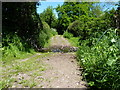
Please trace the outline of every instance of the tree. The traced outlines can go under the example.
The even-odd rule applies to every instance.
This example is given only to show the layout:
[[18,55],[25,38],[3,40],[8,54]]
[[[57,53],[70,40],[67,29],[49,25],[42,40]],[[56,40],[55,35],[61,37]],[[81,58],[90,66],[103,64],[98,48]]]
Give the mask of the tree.
[[[39,42],[37,38],[39,37],[39,33],[41,29],[42,31],[42,24],[40,19],[36,12],[36,6],[37,2],[26,2],[24,3],[20,2],[22,3],[16,2],[10,2],[12,3],[3,2],[2,5],[3,6],[2,9],[2,19],[3,23],[2,21],[3,27],[3,38],[7,37],[5,36],[11,33],[12,35],[16,34],[23,39],[22,40],[23,43],[28,45],[27,48],[32,47],[36,49],[40,46],[38,43]],[[6,46],[7,45],[4,41],[3,44],[3,46]]]
[[118,5],[115,15],[116,17],[115,16],[116,20],[116,26],[118,30],[117,31],[118,35],[120,35],[120,0],[117,5]]
[[117,21],[117,28],[120,29],[120,0],[118,3],[117,11],[116,9]]
[[47,22],[51,29],[52,28],[56,26],[54,25],[56,21],[56,18],[54,12],[53,14],[53,10],[52,6],[50,6],[40,14],[40,18],[43,19],[41,20]]
[[95,14],[92,13],[96,13],[96,17],[99,10],[100,12],[99,8],[96,9],[93,4],[96,4],[92,2],[64,2],[64,3],[61,7],[59,4],[57,8],[56,9],[56,10],[58,13],[58,22],[59,24],[57,30],[58,28],[58,33],[61,34],[66,30],[70,23],[72,23],[74,21],[79,19],[80,17],[80,16],[84,15],[90,17],[91,17]]
[[91,15],[94,17],[100,17],[103,13],[102,9],[101,5],[100,7],[101,3],[94,3],[91,9]]

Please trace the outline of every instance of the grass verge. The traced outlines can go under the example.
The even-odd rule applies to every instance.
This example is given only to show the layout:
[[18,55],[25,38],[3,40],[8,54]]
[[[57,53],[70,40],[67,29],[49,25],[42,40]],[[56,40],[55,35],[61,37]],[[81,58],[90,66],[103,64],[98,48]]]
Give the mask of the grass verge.
[[79,37],[70,37],[72,38],[68,39],[72,46],[78,47],[79,45]]
[[19,59],[11,61],[10,63],[5,63],[2,68],[2,72],[1,74],[2,78],[0,82],[1,85],[0,89],[5,88],[16,88],[21,87],[19,88],[29,87],[29,88],[37,86],[37,85],[44,79],[39,76],[41,76],[41,72],[45,70],[46,70],[45,65],[42,61],[42,58],[47,56],[51,54],[49,53],[39,53],[34,57],[32,57],[26,60]]

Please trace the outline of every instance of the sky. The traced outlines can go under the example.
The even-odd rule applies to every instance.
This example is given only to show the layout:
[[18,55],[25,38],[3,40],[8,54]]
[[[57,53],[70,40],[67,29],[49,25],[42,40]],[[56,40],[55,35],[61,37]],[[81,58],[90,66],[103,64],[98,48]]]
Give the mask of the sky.
[[[64,1],[65,0],[40,0],[41,4],[42,5],[37,6],[37,13],[39,14],[43,12],[48,6],[53,6],[51,7],[55,8],[59,5],[57,4],[62,5]],[[115,1],[113,2],[118,2],[120,0],[100,0],[100,2],[104,2],[111,1],[109,2]],[[106,6],[105,9],[109,7],[110,7],[111,10],[112,6],[113,5],[108,5],[110,6]],[[56,16],[56,18],[57,16],[58,18],[57,13],[54,9],[54,12]]]
[[[37,9],[37,13],[39,14],[43,12],[48,6],[53,6],[51,7],[55,8],[59,5],[62,5],[64,3],[62,2],[41,2],[41,4]],[[54,9],[54,12],[57,18],[57,13]]]

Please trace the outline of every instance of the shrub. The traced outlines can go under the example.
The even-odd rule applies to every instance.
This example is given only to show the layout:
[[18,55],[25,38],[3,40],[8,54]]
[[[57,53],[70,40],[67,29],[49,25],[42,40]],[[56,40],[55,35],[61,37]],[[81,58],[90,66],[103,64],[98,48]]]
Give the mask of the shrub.
[[82,25],[79,20],[77,20],[73,22],[68,26],[67,31],[71,33],[75,36],[78,36],[82,34],[82,32],[79,32],[83,30],[81,30],[82,28],[83,27],[79,27]]
[[56,30],[52,28],[51,30],[50,27],[46,22],[42,22],[43,26],[43,30],[41,31],[40,31],[38,40],[39,42],[39,44],[41,48],[45,46],[45,44],[47,44],[50,38],[55,35],[57,34]]
[[[83,15],[81,16],[80,16],[79,20],[77,20],[73,22],[68,26],[67,31],[71,33],[76,37],[78,37],[79,36],[81,40],[85,40],[91,37],[92,35],[92,37],[96,37],[95,33],[96,35],[96,33],[100,33],[100,34],[108,28],[108,26],[106,22],[106,21],[101,18],[90,17]],[[93,33],[94,31],[94,35]]]
[[52,36],[50,26],[45,22],[43,22],[43,32],[47,35],[46,40],[47,40]]
[[23,57],[25,51],[27,50],[27,52],[30,52],[31,53],[30,47],[29,50],[27,49],[25,49],[25,43],[23,44],[20,37],[17,36],[19,35],[13,34],[15,35],[11,34],[9,34],[4,36],[2,42],[3,40],[2,51],[2,58],[3,62],[8,62],[12,60],[12,59],[19,58]]
[[58,35],[58,33],[56,29],[52,28],[51,27],[51,32],[53,36]]
[[[87,80],[89,85],[95,87],[103,89],[110,89],[115,90],[120,89],[120,83],[119,85],[120,77],[120,56],[119,56],[120,54],[118,46],[118,41],[117,43],[118,38],[113,30],[112,31],[108,31],[100,40],[98,37],[99,41],[100,42],[95,43],[90,47],[86,44],[82,44],[79,49],[77,53],[78,59],[80,66],[84,68],[83,75],[86,80]],[[96,41],[97,40],[93,38],[91,41],[92,41],[92,43]],[[88,40],[85,40],[84,43],[88,42]]]
[[40,47],[44,47],[45,43],[48,39],[46,38],[48,37],[46,33],[42,31],[41,31],[39,35],[39,43]]
[[78,47],[79,45],[79,37],[72,37],[69,39],[69,43],[70,42],[72,46]]
[[68,32],[67,30],[65,33],[64,31],[63,37],[70,39],[72,36],[73,38],[73,34]]

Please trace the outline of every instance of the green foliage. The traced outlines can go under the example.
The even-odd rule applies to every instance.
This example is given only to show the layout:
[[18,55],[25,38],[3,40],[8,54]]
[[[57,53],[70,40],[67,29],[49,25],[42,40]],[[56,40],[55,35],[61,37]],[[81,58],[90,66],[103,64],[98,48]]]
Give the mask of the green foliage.
[[77,53],[78,59],[80,66],[84,68],[83,75],[86,80],[87,80],[89,85],[95,87],[103,89],[110,89],[115,90],[120,88],[119,82],[120,80],[120,62],[120,58],[119,56],[120,54],[118,46],[118,38],[115,33],[114,30],[109,30],[101,39],[99,38],[92,38],[91,36],[91,40],[92,46],[88,46],[87,43],[89,43],[89,40],[84,40],[83,44],[80,47]]
[[65,31],[63,35],[63,37],[68,39],[72,46],[78,47],[79,45],[79,37],[73,37],[73,34],[68,32],[69,31]]
[[73,34],[68,32],[69,31],[65,31],[63,35],[63,37],[68,38],[69,39],[73,37]]
[[53,36],[58,35],[58,33],[56,29],[52,28],[51,27],[51,32]]
[[99,18],[84,16],[86,15],[82,15],[81,17],[80,15],[80,19],[73,22],[68,26],[67,31],[71,33],[76,37],[78,37],[79,36],[81,40],[84,40],[89,38],[90,37],[100,37],[98,36],[100,35],[96,36],[96,33],[99,33],[100,34],[108,28],[109,28],[109,27],[106,21],[100,17]]
[[48,25],[49,24],[43,21],[42,23],[43,25],[43,30],[50,30],[50,26]]
[[44,47],[49,47],[50,45],[51,40],[50,39],[52,36],[58,35],[57,31],[55,30],[57,29],[51,28],[50,32],[51,34],[52,35],[46,43],[45,41]]
[[47,40],[47,36],[45,32],[41,31],[39,35],[39,42],[40,40],[39,44],[42,46],[39,47],[44,47],[45,43]]
[[104,12],[105,13],[101,16],[103,20],[108,24],[105,24],[109,27],[117,28],[116,27],[116,21],[115,14],[116,10],[113,8],[112,10]]
[[19,35],[13,34],[15,35],[8,34],[10,35],[5,35],[7,36],[3,38],[3,39],[4,44],[7,44],[3,46],[2,49],[2,58],[3,62],[8,63],[6,62],[11,62],[11,60],[16,58],[19,59],[17,58],[22,58],[26,55],[28,54],[24,52],[26,51],[26,49],[29,54],[32,53],[34,53],[34,50],[32,49],[27,48],[23,47],[26,46],[24,42],[24,45],[21,41],[21,38],[17,36]]
[[[45,22],[42,22],[40,17],[39,16],[36,12],[36,6],[37,2],[29,3],[23,3],[16,2],[12,3],[3,3],[2,13],[3,15],[3,35],[2,39],[3,39],[2,45],[3,57],[3,61],[9,61],[16,58],[20,58],[23,56],[21,55],[26,55],[25,53],[29,52],[30,53],[34,51],[34,50],[38,51],[40,48],[44,47],[45,44],[52,35],[53,31],[51,30],[49,25]],[[14,18],[13,16],[14,14]]]
[[[24,49],[21,42],[20,41],[19,37],[17,35],[13,36],[13,39],[11,36],[12,40],[13,41],[10,40],[10,35],[8,35],[5,37],[7,38],[2,40],[4,41],[5,40],[7,44],[9,46],[1,48],[3,49],[3,58],[7,56],[18,57],[19,57],[19,52],[18,54],[19,50],[23,50]],[[11,41],[11,43],[9,42]],[[12,49],[12,53],[11,51]],[[19,43],[19,44],[18,45],[18,43]]]
[[46,40],[47,40],[52,36],[50,26],[45,22],[43,22],[43,33],[44,31],[47,37]]
[[[2,28],[4,32],[3,33],[3,40],[5,36],[6,37],[9,33],[12,33],[11,36],[15,33],[21,38],[22,43],[26,43],[27,46],[24,47],[31,48],[35,48],[33,49],[38,50],[39,47],[40,49],[38,42],[39,42],[37,38],[38,38],[39,34],[39,33],[42,29],[43,27],[40,19],[37,13],[36,12],[36,6],[37,2],[25,3],[14,2],[10,3],[5,2],[5,3],[2,4],[3,8],[2,7],[3,21],[3,28]],[[5,46],[6,46],[5,42],[3,42],[3,48],[5,44]]]
[[[37,39],[39,32],[40,31],[37,31],[42,29],[41,22],[36,13],[36,2],[32,3],[22,3],[16,2],[8,3],[6,2],[2,4],[2,17],[3,21],[2,26],[3,26],[2,31],[3,29],[2,38],[2,49],[3,55],[2,53],[3,58],[2,59],[4,63],[6,63],[10,62],[16,58],[22,58],[29,54],[34,52],[33,48],[37,50],[39,45],[38,45],[37,41],[38,43]],[[38,47],[35,47],[36,46]]]
[[[81,30],[79,30],[83,28],[80,26],[82,26],[79,20],[77,20],[75,21],[69,25],[67,29],[69,31],[67,32],[73,33],[74,36],[78,36],[83,34]],[[81,31],[81,32],[80,33],[80,31]]]
[[44,10],[40,15],[40,17],[42,20],[43,21],[47,23],[49,23],[47,24],[51,27],[49,28],[55,28],[55,24],[57,19],[56,18],[54,12],[53,14],[53,10],[52,6],[48,6],[50,7],[46,7],[48,8]]
[[[101,11],[100,10],[98,7],[97,10],[95,7],[93,2],[88,2],[90,3],[84,2],[63,2],[65,3],[61,6],[59,5],[56,9],[56,10],[58,13],[58,23],[57,30],[58,28],[58,33],[63,34],[64,31],[66,30],[70,23],[74,22],[74,21],[79,19],[80,17],[80,16],[84,15],[88,17],[92,17],[93,15],[94,14],[96,13],[96,14],[97,15],[97,13],[94,9],[97,11]],[[93,9],[94,10],[94,12],[93,14]],[[97,17],[98,16],[95,16],[93,17]]]
[[40,47],[46,47],[46,44],[49,43],[49,40],[52,36],[57,35],[56,29],[51,28],[51,30],[49,26],[46,22],[42,22],[43,26],[43,31],[40,32],[39,37],[38,39],[40,40],[38,40],[39,42]]
[[79,4],[75,2],[63,2],[65,3],[61,6],[58,6],[56,9],[56,10],[58,13],[58,31],[59,29],[61,30],[57,32],[61,34],[65,31],[63,30],[67,30],[66,29],[71,22],[75,19],[78,19],[79,13],[79,9],[74,9],[74,7],[77,8],[77,6],[75,6]]
[[78,47],[79,45],[79,37],[72,37],[69,39],[69,43],[70,42],[72,46]]

